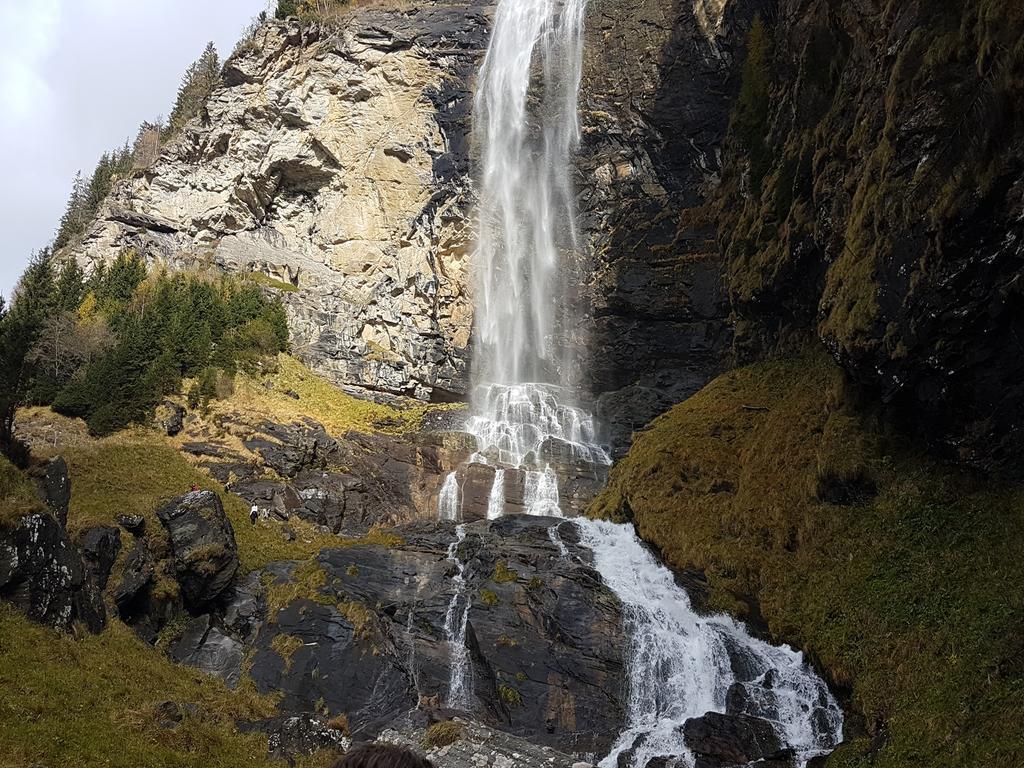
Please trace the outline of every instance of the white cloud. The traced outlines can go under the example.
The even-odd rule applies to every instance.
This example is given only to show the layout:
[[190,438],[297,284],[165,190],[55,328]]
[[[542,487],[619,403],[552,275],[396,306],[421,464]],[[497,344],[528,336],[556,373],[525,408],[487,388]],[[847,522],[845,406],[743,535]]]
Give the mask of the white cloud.
[[0,209],[5,237],[0,255],[0,294],[9,295],[31,252],[49,243],[65,204],[75,170],[90,171],[102,153],[132,138],[140,122],[169,112],[182,73],[212,38],[224,58],[229,55],[239,34],[251,17],[267,6],[266,0],[0,0],[0,181]]
[[1,0],[0,5],[0,101],[4,106],[0,119],[6,122],[15,122],[32,118],[33,114],[50,107],[52,96],[48,85],[39,72],[39,65],[53,48],[60,19],[60,0],[37,0],[31,3],[20,3],[15,0]]

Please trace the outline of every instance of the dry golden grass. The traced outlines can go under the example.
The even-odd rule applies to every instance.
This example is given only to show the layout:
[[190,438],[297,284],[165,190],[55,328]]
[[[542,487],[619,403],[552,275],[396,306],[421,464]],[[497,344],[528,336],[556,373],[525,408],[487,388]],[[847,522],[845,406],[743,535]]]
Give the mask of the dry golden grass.
[[[410,399],[407,406],[398,408],[361,399],[348,395],[289,355],[280,355],[276,361],[276,371],[258,380],[242,374],[236,378],[234,392],[226,400],[211,402],[210,415],[233,411],[238,411],[284,423],[310,418],[322,424],[328,432],[337,435],[350,431],[402,434],[417,431],[425,414],[430,410],[446,406],[431,406]],[[268,390],[264,385],[265,380],[271,382],[273,386]],[[289,390],[298,395],[298,399],[288,395]]]

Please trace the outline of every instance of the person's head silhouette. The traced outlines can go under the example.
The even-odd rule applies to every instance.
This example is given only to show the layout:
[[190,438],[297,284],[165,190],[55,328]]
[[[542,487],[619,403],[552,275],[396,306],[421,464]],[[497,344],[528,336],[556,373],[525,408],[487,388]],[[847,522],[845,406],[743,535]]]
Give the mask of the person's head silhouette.
[[354,748],[334,764],[333,768],[433,768],[432,763],[408,749],[396,746],[377,744],[366,744]]

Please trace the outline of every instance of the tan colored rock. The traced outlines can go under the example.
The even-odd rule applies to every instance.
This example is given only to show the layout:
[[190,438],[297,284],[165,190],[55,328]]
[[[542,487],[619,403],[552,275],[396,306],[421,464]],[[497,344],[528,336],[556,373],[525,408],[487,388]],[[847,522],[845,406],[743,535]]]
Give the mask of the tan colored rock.
[[120,184],[104,206],[98,221],[71,253],[88,272],[127,247],[171,268],[213,267],[229,272],[257,272],[299,288],[280,295],[287,307],[294,350],[304,361],[339,384],[377,392],[428,399],[450,399],[464,394],[472,312],[467,287],[470,193],[467,170],[469,75],[474,71],[487,32],[482,15],[473,15],[464,3],[430,5],[412,17],[384,10],[360,10],[336,33],[291,22],[266,23],[239,55],[226,62],[224,84],[214,92],[203,116],[192,122],[149,169]]

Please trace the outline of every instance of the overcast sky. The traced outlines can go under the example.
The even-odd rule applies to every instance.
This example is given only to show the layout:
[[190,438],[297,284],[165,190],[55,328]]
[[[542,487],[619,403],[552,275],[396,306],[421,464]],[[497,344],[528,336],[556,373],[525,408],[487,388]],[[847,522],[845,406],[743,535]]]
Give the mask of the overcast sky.
[[186,67],[200,55],[206,42],[213,39],[223,60],[253,16],[268,5],[267,0],[0,0],[0,205],[0,293],[8,297],[31,253],[51,242],[77,169],[89,175],[103,152],[133,139],[141,121],[169,114],[180,79]]

